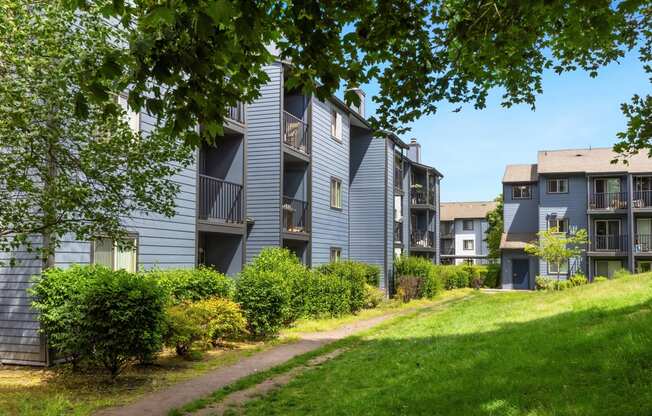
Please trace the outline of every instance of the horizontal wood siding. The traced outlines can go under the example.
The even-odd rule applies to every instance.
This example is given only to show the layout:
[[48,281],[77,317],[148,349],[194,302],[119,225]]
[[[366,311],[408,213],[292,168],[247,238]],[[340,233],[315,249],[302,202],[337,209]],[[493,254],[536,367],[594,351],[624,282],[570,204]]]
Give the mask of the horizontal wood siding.
[[265,68],[270,80],[260,91],[261,96],[254,102],[247,106],[247,173],[246,177],[247,209],[248,216],[253,219],[254,223],[249,229],[246,250],[247,262],[251,261],[265,246],[280,246],[281,242],[280,226],[281,158],[281,117],[282,67],[280,63]]
[[[348,236],[349,220],[349,145],[350,127],[348,115],[337,109],[342,115],[342,138],[341,142],[331,137],[331,110],[337,108],[329,102],[322,102],[316,99],[312,99],[312,116],[311,121],[312,143],[312,262],[314,266],[330,262],[330,247],[341,247],[341,255],[343,259],[349,258],[349,240]],[[342,209],[335,209],[330,207],[330,191],[331,181],[333,177],[340,179],[342,184]]]
[[385,257],[385,237],[383,224],[385,220],[385,208],[387,188],[385,181],[385,139],[375,138],[369,133],[357,136],[351,140],[351,160],[350,211],[350,230],[351,258],[355,260],[377,265],[383,268]]
[[[22,249],[9,253],[0,252],[0,261],[5,265],[0,267],[0,363],[8,364],[21,362],[39,364],[44,362],[45,358],[42,352],[37,315],[30,307],[31,300],[26,290],[32,285],[32,278],[41,272],[41,261],[34,258],[34,254]],[[9,267],[9,261],[12,257],[19,260],[15,267]],[[40,237],[34,237],[35,246],[40,246]]]

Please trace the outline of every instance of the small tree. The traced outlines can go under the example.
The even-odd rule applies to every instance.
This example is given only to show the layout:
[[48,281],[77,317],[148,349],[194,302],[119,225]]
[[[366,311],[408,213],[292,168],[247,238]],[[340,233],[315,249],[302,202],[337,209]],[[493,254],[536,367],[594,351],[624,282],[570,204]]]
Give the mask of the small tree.
[[83,101],[78,93],[89,72],[98,71],[111,75],[117,70],[98,59],[113,49],[121,34],[117,28],[106,24],[97,8],[91,8],[89,13],[76,13],[65,9],[60,1],[42,2],[17,0],[0,3],[0,251],[10,251],[22,248],[43,259],[46,267],[53,266],[53,252],[66,234],[81,241],[103,236],[119,241],[124,234],[124,219],[141,212],[156,213],[171,216],[175,214],[175,195],[180,187],[171,178],[191,161],[192,150],[172,137],[161,134],[141,134],[131,130],[117,97],[124,89],[122,83],[96,80],[97,89],[106,91],[93,101]]
[[578,256],[583,252],[588,241],[588,235],[586,229],[580,229],[572,234],[562,233],[555,227],[538,233],[538,244],[527,244],[525,248],[525,252],[540,258],[551,264],[557,265],[557,280],[560,280],[560,266],[574,257]]
[[497,197],[494,200],[497,204],[495,209],[487,213],[486,218],[488,225],[485,241],[487,242],[489,252],[488,257],[492,259],[496,259],[500,258],[500,245],[502,234],[504,229],[503,212],[503,198],[502,194]]

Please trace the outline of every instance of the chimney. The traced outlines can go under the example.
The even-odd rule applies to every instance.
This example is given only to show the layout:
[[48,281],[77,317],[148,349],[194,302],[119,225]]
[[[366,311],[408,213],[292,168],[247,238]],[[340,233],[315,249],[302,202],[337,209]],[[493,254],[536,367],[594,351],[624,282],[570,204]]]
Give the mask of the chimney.
[[417,163],[421,163],[421,147],[416,138],[412,138],[410,141],[409,145],[408,156],[411,160]]
[[353,110],[363,117],[365,117],[365,98],[366,96],[363,90],[359,88],[352,88],[348,90],[354,92],[359,97],[360,103],[359,105],[355,105],[355,104],[351,102],[347,102],[347,105]]

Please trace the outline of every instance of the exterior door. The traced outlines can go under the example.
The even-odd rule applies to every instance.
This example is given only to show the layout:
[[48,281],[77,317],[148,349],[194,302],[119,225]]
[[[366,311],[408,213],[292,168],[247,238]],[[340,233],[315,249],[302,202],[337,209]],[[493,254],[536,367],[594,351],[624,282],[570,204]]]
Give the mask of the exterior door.
[[636,222],[636,246],[635,248],[637,252],[648,252],[652,250],[652,219],[648,218],[638,218]]
[[620,250],[620,221],[616,220],[596,220],[595,223],[596,235],[595,244],[597,250]]
[[530,263],[528,259],[512,259],[512,287],[515,289],[529,289],[529,278],[530,270],[529,263]]

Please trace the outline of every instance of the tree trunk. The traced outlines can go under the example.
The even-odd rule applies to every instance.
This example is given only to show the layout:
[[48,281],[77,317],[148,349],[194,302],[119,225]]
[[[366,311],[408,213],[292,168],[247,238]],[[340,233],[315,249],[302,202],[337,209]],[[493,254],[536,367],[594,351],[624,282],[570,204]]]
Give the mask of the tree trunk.
[[52,229],[56,219],[56,214],[53,200],[51,197],[57,172],[52,140],[50,140],[47,157],[47,174],[44,181],[44,192],[46,204],[42,207],[43,213],[43,223],[45,226],[42,236],[43,242],[42,261],[44,270],[55,266],[55,259],[56,237]]

